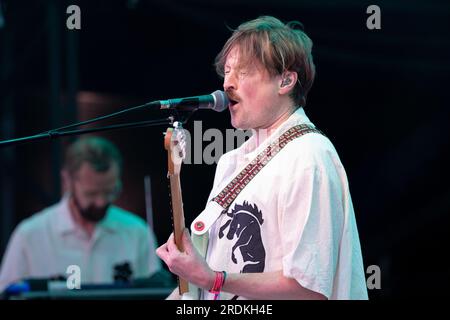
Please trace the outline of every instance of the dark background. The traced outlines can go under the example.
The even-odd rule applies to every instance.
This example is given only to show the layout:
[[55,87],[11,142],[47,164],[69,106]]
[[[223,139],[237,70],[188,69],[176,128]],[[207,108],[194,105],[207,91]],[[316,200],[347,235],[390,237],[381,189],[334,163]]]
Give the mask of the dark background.
[[[381,290],[369,290],[371,299],[384,299],[418,297],[438,297],[446,294],[450,276],[448,264],[450,193],[448,169],[450,138],[448,124],[450,113],[447,101],[450,69],[449,58],[450,4],[445,1],[287,1],[211,1],[201,0],[181,1],[107,0],[95,1],[46,1],[0,0],[0,139],[6,139],[34,134],[80,120],[87,119],[153,100],[206,94],[223,87],[213,68],[214,58],[231,33],[229,29],[261,15],[273,15],[284,21],[300,20],[314,43],[313,54],[318,73],[305,110],[310,118],[334,143],[348,174],[366,267],[375,264],[381,267]],[[23,219],[57,201],[60,196],[59,174],[62,150],[72,139],[44,141],[0,149],[0,256],[13,229]],[[119,146],[125,157],[124,191],[117,204],[145,218],[144,176],[150,175],[152,183],[155,232],[160,244],[166,240],[171,231],[165,155],[162,133],[166,127],[113,131],[103,134]],[[204,206],[212,184],[215,165],[183,165],[182,182],[186,220],[189,224]],[[192,130],[194,121],[203,120],[203,128],[231,129],[228,113],[218,114],[211,111],[197,111],[186,128]],[[69,31],[66,27],[66,7],[75,3],[81,7],[81,30]],[[370,30],[366,27],[367,7],[376,3],[381,9],[381,30]],[[160,113],[143,112],[133,118],[150,119]],[[120,121],[133,119],[125,116]]]

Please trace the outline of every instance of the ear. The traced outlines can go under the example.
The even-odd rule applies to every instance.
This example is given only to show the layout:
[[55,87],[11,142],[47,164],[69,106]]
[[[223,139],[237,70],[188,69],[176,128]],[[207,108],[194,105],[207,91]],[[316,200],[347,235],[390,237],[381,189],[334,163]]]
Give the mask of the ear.
[[296,72],[286,71],[282,73],[279,84],[279,93],[280,95],[284,95],[290,93],[293,89],[294,88],[296,83],[297,83],[298,76]]

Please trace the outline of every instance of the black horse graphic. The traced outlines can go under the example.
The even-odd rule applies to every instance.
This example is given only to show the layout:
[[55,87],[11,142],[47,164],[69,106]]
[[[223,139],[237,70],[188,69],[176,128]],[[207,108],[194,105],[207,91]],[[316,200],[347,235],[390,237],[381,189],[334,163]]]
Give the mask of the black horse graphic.
[[264,221],[262,217],[262,213],[256,205],[251,206],[248,202],[244,201],[243,205],[235,205],[234,209],[230,212],[227,212],[227,216],[231,218],[219,229],[219,237],[221,240],[224,236],[224,231],[229,227],[226,237],[229,240],[233,240],[236,236],[237,240],[233,246],[232,251],[232,260],[236,265],[238,262],[235,253],[236,249],[239,249],[244,263],[241,273],[250,273],[263,272],[265,265],[265,258],[266,254],[261,235],[261,226]]

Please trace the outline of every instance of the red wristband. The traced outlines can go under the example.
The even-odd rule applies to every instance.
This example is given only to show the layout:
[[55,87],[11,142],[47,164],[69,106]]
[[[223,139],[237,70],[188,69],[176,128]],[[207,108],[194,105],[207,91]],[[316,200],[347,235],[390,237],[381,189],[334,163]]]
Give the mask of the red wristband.
[[219,272],[215,271],[216,275],[215,280],[213,286],[209,291],[211,293],[215,295],[214,300],[217,300],[218,297],[224,284],[226,276],[226,272],[225,271]]

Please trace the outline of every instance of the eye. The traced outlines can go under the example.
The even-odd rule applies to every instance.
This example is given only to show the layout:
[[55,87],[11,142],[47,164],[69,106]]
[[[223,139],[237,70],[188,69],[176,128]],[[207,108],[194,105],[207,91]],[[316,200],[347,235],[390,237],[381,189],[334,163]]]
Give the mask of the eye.
[[244,71],[240,71],[239,74],[240,77],[244,77],[248,75],[248,71],[246,70],[242,70]]

